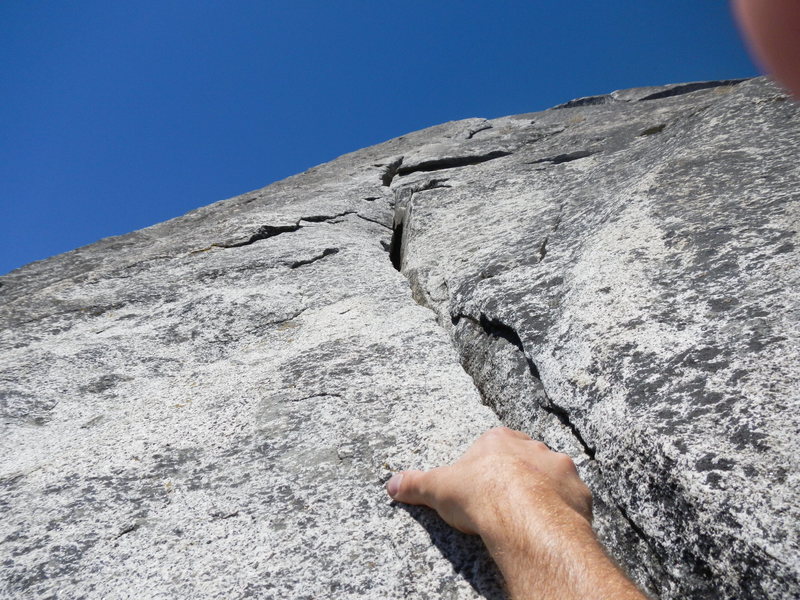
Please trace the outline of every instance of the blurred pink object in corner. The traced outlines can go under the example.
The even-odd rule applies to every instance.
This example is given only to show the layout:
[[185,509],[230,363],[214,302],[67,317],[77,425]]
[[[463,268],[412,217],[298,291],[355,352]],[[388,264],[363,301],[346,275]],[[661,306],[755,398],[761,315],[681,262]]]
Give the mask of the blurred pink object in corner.
[[733,0],[733,8],[750,47],[758,62],[797,98],[800,98],[800,0]]

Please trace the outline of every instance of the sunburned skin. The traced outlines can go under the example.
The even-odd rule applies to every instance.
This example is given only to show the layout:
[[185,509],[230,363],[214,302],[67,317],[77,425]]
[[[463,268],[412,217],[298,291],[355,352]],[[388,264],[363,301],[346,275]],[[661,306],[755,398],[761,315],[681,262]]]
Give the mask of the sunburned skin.
[[[510,596],[515,599],[548,598],[563,600],[594,599],[641,600],[646,598],[606,555],[591,529],[591,493],[580,479],[570,457],[550,451],[546,446],[523,433],[506,428],[497,428],[483,434],[455,464],[427,471],[406,471],[395,475],[387,484],[387,492],[395,501],[432,507],[450,525],[466,533],[480,535],[504,576]],[[733,8],[748,45],[759,62],[796,97],[800,99],[800,0],[733,0]]]

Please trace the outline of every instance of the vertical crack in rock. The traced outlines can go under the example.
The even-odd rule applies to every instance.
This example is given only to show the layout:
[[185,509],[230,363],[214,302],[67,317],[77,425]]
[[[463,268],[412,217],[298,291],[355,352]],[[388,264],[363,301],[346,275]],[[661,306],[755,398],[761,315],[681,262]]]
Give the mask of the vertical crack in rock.
[[625,508],[620,504],[615,504],[616,507],[620,514],[634,532],[648,547],[651,551],[653,556],[659,561],[659,565],[663,568],[663,563],[662,565],[660,555],[655,545],[651,539],[638,524],[636,524],[628,514]]
[[[528,368],[529,373],[541,389],[545,401],[538,403],[542,410],[556,417],[572,434],[589,459],[595,461],[596,449],[586,441],[578,428],[573,422],[569,411],[553,402],[544,389],[541,376],[537,366],[526,352],[522,341],[516,330],[496,319],[491,319],[482,312],[477,319],[469,315],[459,314],[451,316],[451,321],[454,326],[463,318],[472,322],[488,337],[505,339],[520,352]],[[392,238],[389,248],[389,258],[394,268],[403,274],[403,258],[404,230],[412,208],[411,201],[416,190],[414,188],[402,191],[401,197],[396,199]],[[564,204],[560,203],[558,214],[551,233],[558,230],[563,216]],[[422,305],[414,291],[415,283],[409,279],[409,283],[412,289],[412,297]],[[548,236],[540,249],[541,257],[545,255]],[[437,311],[431,306],[425,306],[435,313]],[[467,370],[468,374],[475,380],[475,375]],[[463,363],[465,358],[459,348]],[[490,401],[486,403],[491,407],[494,403]]]
[[539,262],[542,262],[547,254],[547,247],[551,236],[557,232],[561,224],[565,206],[563,201],[559,205],[558,212],[554,223],[548,235],[547,234],[539,248]]
[[572,420],[569,411],[553,402],[544,388],[538,367],[526,352],[521,338],[514,329],[498,320],[489,318],[482,312],[477,320],[469,315],[459,314],[451,317],[451,322],[455,325],[462,319],[468,320],[479,327],[487,336],[506,340],[516,348],[522,355],[528,367],[529,373],[541,387],[545,402],[538,403],[541,409],[554,416],[569,430],[580,445],[589,459],[595,460],[596,449],[588,444]]
[[539,262],[543,261],[546,255],[547,251],[547,245],[549,240],[549,236],[546,236],[543,241],[539,248],[539,255],[540,259]]
[[401,271],[403,235],[404,224],[402,220],[394,224],[392,236],[389,248],[389,254],[392,265],[397,271]]

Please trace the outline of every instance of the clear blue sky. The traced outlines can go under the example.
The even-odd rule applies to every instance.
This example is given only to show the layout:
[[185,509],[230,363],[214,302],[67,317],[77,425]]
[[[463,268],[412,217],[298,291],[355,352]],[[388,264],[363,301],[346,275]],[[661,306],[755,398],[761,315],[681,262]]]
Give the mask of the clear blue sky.
[[494,117],[538,110],[577,97],[629,87],[695,80],[744,77],[758,74],[740,42],[725,0],[649,0],[407,1],[169,1],[54,1],[2,0],[0,12],[0,274],[35,260],[177,216],[191,209],[257,188],[356,149],[444,121],[472,117]]

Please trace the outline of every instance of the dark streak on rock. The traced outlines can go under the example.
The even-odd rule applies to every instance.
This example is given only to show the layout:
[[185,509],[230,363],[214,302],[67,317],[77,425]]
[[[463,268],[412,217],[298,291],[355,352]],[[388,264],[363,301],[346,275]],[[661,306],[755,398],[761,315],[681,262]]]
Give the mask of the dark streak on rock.
[[637,135],[642,136],[648,136],[660,133],[666,128],[666,124],[659,124],[661,125],[654,126],[644,130],[644,131]]
[[140,525],[140,522],[135,522],[123,528],[113,539],[117,539],[125,535],[138,529]]
[[334,215],[315,215],[306,217],[302,217],[298,222],[298,224],[303,221],[316,223],[329,221],[333,219],[338,218],[352,214],[355,214],[355,211],[343,211],[345,212],[338,213]]

